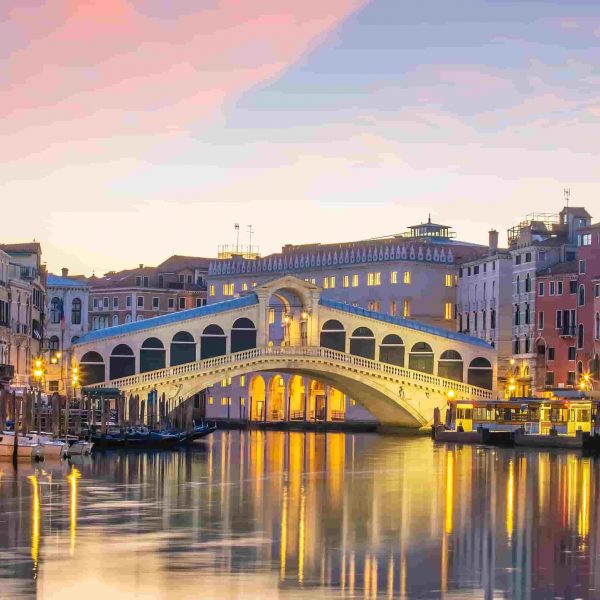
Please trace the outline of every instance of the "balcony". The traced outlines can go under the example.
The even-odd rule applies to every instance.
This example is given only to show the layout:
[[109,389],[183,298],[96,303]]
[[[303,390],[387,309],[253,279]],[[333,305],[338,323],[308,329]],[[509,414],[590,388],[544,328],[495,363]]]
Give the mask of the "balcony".
[[575,337],[575,332],[576,328],[575,325],[566,325],[568,326],[563,326],[559,331],[559,332],[560,337],[567,338],[571,337],[569,338]]

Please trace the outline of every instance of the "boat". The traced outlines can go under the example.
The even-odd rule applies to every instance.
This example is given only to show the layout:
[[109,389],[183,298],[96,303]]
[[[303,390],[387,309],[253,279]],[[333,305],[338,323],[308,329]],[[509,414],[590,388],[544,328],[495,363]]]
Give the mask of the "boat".
[[[18,441],[17,458],[20,460],[43,460],[44,457],[41,444],[36,440],[32,439],[32,436],[26,436],[18,435]],[[11,431],[3,431],[0,435],[0,459],[7,460],[12,460],[14,452],[15,433]]]
[[97,447],[157,449],[172,448],[190,443],[195,440],[206,436],[215,431],[217,426],[203,423],[188,431],[172,430],[152,431],[145,427],[129,427],[122,429],[115,427],[108,428],[106,434],[94,433],[91,438]]
[[72,440],[68,440],[69,445],[66,449],[66,454],[68,457],[77,456],[86,456],[90,455],[94,446],[94,443],[90,441],[78,439],[74,439]]

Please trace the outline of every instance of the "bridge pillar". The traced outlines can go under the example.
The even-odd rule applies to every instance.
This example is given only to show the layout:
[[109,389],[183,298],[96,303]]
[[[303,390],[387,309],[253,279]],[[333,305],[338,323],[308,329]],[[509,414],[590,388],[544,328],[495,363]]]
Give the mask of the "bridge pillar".
[[303,378],[304,399],[303,420],[305,422],[307,422],[308,410],[308,404],[310,391],[309,388],[309,381],[305,378]]
[[325,391],[324,398],[324,423],[327,423],[329,420],[329,405],[330,387],[331,386],[328,385],[324,386],[324,393]]

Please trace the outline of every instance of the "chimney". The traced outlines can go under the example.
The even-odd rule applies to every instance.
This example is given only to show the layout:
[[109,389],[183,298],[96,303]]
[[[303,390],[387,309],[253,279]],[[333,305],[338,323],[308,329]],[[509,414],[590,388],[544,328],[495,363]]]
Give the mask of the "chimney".
[[61,269],[62,277],[68,277],[69,269],[64,267]]
[[499,235],[496,230],[493,229],[489,231],[489,255],[492,256],[497,253]]
[[140,263],[139,266],[140,269],[143,269],[144,268],[144,264],[142,263]]

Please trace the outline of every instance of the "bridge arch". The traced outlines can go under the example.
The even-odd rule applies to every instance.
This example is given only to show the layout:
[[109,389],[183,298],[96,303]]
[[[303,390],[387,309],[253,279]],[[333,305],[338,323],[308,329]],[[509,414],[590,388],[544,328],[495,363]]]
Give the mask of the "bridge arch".
[[418,342],[413,345],[409,354],[409,368],[413,370],[420,371],[424,373],[433,374],[434,370],[434,355],[431,346],[425,342]]
[[251,421],[260,421],[264,420],[265,414],[264,414],[266,399],[266,386],[264,378],[259,372],[250,379],[248,390],[249,394],[249,417]]
[[344,352],[346,351],[346,333],[343,324],[339,321],[334,319],[330,319],[323,324],[320,335],[320,345],[323,347],[332,349],[337,351]]
[[119,344],[113,348],[110,357],[109,366],[110,380],[117,379],[136,374],[135,354],[129,345],[125,344]]
[[150,337],[143,341],[140,350],[140,367],[139,372],[143,373],[160,369],[164,369],[166,365],[166,353],[163,342],[159,339],[155,337]]
[[443,378],[461,382],[463,382],[464,362],[460,353],[455,350],[445,350],[440,356],[438,362],[438,376]]
[[195,362],[197,354],[196,349],[196,343],[192,334],[186,331],[178,331],[173,337],[170,346],[170,366],[176,366],[188,363]]
[[288,385],[289,409],[289,418],[291,421],[296,420],[301,420],[304,418],[305,402],[305,385],[304,378],[300,375],[294,374],[289,378]]
[[226,354],[227,337],[223,329],[218,325],[212,324],[205,327],[201,335],[200,354],[200,359],[202,360],[219,356]]
[[388,334],[381,340],[379,355],[379,360],[383,362],[401,367],[404,367],[405,355],[405,348],[403,340],[399,335],[393,334]]
[[103,357],[98,352],[90,351],[83,355],[79,364],[80,372],[80,380],[81,386],[85,386],[102,382],[106,379],[105,369],[105,363]]
[[362,325],[354,330],[350,338],[350,354],[373,360],[375,357],[375,337],[372,330]]
[[251,319],[244,317],[238,319],[232,324],[231,335],[231,352],[233,353],[254,348],[256,347],[256,343],[257,333],[255,324]]
[[286,387],[284,381],[280,374],[275,374],[270,379],[268,385],[268,408],[267,420],[282,420],[285,416],[285,405]]
[[468,372],[468,384],[489,390],[493,390],[493,369],[489,360],[483,357],[474,358],[469,365]]

